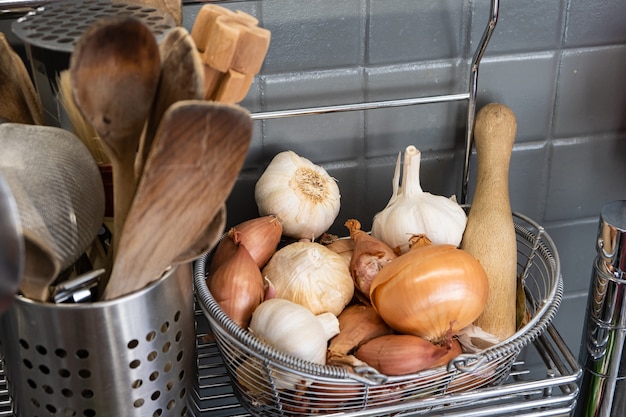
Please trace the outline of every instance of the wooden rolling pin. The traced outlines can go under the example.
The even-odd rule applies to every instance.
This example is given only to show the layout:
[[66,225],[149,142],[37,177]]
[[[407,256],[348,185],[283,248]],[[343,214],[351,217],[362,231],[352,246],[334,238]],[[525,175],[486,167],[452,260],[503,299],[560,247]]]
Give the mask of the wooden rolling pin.
[[475,193],[468,216],[468,220],[461,247],[477,258],[487,273],[489,284],[489,295],[486,308],[474,324],[503,341],[515,333],[516,328],[517,247],[509,195],[509,186],[508,181],[510,160],[517,127],[515,115],[506,105],[495,103],[491,103],[482,108],[476,116],[474,133],[477,156],[477,179]]

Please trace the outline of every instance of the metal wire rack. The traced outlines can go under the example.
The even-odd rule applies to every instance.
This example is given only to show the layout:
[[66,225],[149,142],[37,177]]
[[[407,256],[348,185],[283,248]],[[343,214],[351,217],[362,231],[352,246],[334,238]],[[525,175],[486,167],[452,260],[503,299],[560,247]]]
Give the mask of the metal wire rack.
[[[445,409],[445,415],[450,417],[471,415],[476,416],[515,416],[524,417],[569,416],[574,408],[578,392],[577,382],[580,378],[581,371],[575,359],[554,327],[549,326],[544,334],[525,349],[514,364],[508,378],[498,387],[482,389],[457,398],[454,408],[448,404],[450,399],[443,398],[431,401],[432,411],[418,415],[428,417],[440,416]],[[192,417],[249,417],[250,415],[240,403],[234,392],[227,372],[207,322],[199,309],[196,313],[197,319],[197,341],[198,383],[192,397]],[[8,394],[4,372],[0,364],[0,417],[13,417],[12,404]],[[412,415],[411,404],[407,403],[400,411],[396,405],[394,415],[401,416]],[[339,415],[346,416],[372,416],[372,412],[345,413]]]
[[[415,403],[407,402],[399,406],[352,412],[335,413],[331,415],[349,417],[361,417],[382,415],[435,417],[444,415],[450,417],[472,416],[495,417],[515,416],[522,417],[569,416],[574,408],[578,392],[578,382],[581,372],[575,359],[554,327],[549,326],[544,334],[524,350],[520,360],[516,361],[507,379],[499,386],[451,396],[421,401],[419,412],[415,411]],[[198,353],[199,374],[198,389],[194,392],[195,410],[196,416],[235,417],[245,417],[252,416],[241,405],[232,388],[228,374],[215,342],[199,344]],[[199,327],[199,341],[211,335],[210,330]],[[421,408],[426,402],[430,410],[424,412]]]

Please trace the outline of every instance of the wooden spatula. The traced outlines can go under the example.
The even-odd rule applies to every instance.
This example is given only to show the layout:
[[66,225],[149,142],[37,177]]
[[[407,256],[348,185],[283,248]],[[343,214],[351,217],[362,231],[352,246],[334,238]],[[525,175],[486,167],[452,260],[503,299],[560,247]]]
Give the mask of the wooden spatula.
[[242,167],[250,144],[252,129],[252,123],[248,112],[241,107],[195,100],[175,102],[166,112],[160,124],[121,237],[118,255],[113,267],[111,276],[103,295],[104,299],[113,299],[140,289],[161,276],[165,269],[192,245],[216,216],[232,189]]
[[14,51],[3,33],[0,33],[0,75],[0,117],[6,121],[18,123],[42,125],[44,124],[42,104],[26,68],[19,55]]
[[136,178],[140,178],[148,154],[161,118],[170,105],[180,100],[198,100],[204,97],[204,72],[200,55],[189,32],[184,27],[177,27],[168,32],[159,45],[159,49],[161,60],[161,71],[160,78],[153,104],[146,126],[139,143],[139,150],[135,162],[135,172]]

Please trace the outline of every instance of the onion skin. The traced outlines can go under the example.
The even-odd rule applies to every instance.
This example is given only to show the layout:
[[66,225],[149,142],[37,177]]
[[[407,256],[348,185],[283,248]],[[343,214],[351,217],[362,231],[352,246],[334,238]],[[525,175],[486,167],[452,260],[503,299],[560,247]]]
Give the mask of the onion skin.
[[355,352],[355,356],[383,374],[391,376],[404,375],[410,374],[435,367],[440,365],[441,361],[448,353],[449,349],[443,346],[438,346],[420,337],[403,334],[394,334],[377,337],[364,344]]
[[363,344],[374,338],[392,333],[392,329],[385,323],[372,306],[361,304],[354,304],[345,308],[338,317],[339,323],[340,333],[331,339],[328,348],[328,361],[337,361]]
[[350,272],[353,278],[356,287],[360,292],[369,297],[370,290],[373,279],[384,266],[397,257],[396,253],[385,243],[360,229],[361,225],[359,221],[355,219],[350,219],[345,222],[345,226],[349,229],[351,238],[354,242],[354,248],[350,263]]
[[329,249],[338,254],[342,256],[348,267],[350,267],[350,264],[353,253],[354,245],[353,239],[341,238],[324,245]]
[[262,276],[260,270],[244,245],[235,243],[237,249],[234,255],[224,261],[214,273],[209,275],[206,281],[208,289],[225,313],[236,323],[243,328],[247,328],[253,312],[263,300],[265,290]]
[[486,273],[478,261],[470,254],[452,245],[444,244],[428,244],[424,246],[414,245],[410,251],[387,264],[376,276],[371,286],[370,297],[373,306],[387,324],[400,333],[419,336],[435,343],[441,343],[447,341],[455,334],[478,318],[486,306],[489,289]]
[[276,250],[282,235],[282,226],[275,216],[268,215],[251,219],[243,222],[231,228],[217,246],[212,259],[209,272],[212,273],[227,259],[231,257],[237,250],[237,246],[234,241],[235,237],[244,244],[250,254],[260,269],[265,265]]

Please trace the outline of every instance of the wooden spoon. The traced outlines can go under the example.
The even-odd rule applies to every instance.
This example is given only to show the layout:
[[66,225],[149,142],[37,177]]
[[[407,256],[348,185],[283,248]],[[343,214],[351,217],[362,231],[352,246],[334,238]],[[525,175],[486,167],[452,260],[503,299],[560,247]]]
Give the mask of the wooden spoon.
[[477,113],[474,132],[477,157],[477,179],[475,192],[462,242],[461,247],[478,259],[485,270],[489,281],[489,295],[486,308],[475,324],[503,341],[515,333],[516,329],[517,255],[516,236],[510,203],[508,182],[510,159],[515,138],[517,126],[515,115],[506,105],[491,102]]
[[25,229],[23,230],[25,255],[24,274],[20,286],[20,291],[28,298],[42,302],[48,301],[50,297],[50,286],[57,277],[61,269],[60,262],[58,261],[54,252],[45,241],[29,231]]
[[42,104],[26,68],[20,57],[11,47],[4,34],[0,33],[0,76],[0,117],[6,121],[18,123],[42,125],[44,124]]
[[177,27],[168,32],[159,45],[161,61],[161,72],[160,79],[153,105],[144,131],[140,141],[138,154],[135,163],[135,177],[140,178],[148,154],[161,118],[169,106],[178,101],[187,100],[202,99],[204,95],[204,71],[200,55],[189,32],[184,27]]
[[118,255],[110,279],[103,295],[105,299],[113,299],[142,288],[159,277],[168,266],[196,242],[205,228],[215,217],[230,193],[244,162],[251,139],[252,123],[248,112],[241,107],[195,100],[176,102],[166,111],[158,130],[121,237]]
[[224,231],[226,223],[226,207],[224,203],[214,218],[209,225],[206,226],[196,240],[184,251],[179,254],[173,262],[173,264],[180,264],[194,261],[207,252],[214,248],[224,234]]
[[160,58],[157,42],[151,31],[141,22],[131,17],[115,17],[99,20],[86,31],[77,42],[70,61],[70,71],[74,98],[78,107],[97,132],[111,161],[113,170],[114,208],[114,225],[112,250],[115,256],[123,225],[133,198],[136,185],[134,170],[134,164],[139,138],[146,122],[158,85],[160,70]]

